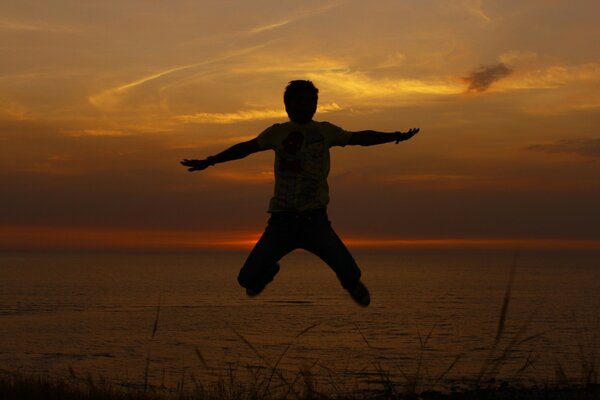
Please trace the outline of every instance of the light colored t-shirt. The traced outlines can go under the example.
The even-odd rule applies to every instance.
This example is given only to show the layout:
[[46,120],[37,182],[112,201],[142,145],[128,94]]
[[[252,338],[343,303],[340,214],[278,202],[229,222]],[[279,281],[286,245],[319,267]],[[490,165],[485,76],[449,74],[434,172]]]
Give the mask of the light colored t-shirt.
[[299,124],[292,122],[271,125],[256,138],[261,148],[275,150],[275,163],[274,167],[275,181],[274,195],[270,202],[269,212],[287,211],[292,212],[301,212],[322,209],[326,208],[329,201],[329,190],[327,179],[330,168],[330,159],[329,148],[335,146],[345,146],[353,135],[332,123],[312,121],[305,124]]

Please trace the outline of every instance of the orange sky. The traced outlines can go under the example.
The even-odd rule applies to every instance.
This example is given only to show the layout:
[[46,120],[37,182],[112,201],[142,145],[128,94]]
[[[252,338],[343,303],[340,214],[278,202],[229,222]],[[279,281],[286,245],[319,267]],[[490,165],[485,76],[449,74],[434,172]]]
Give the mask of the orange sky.
[[417,125],[423,131],[410,142],[366,148],[337,148],[332,151],[330,216],[337,231],[353,246],[475,246],[600,248],[600,31],[596,19],[600,12],[599,1],[526,0],[517,2],[474,0],[283,2],[268,0],[256,2],[181,1],[163,2],[130,1],[110,2],[93,1],[2,2],[0,15],[0,249],[99,248],[179,249],[247,246],[265,226],[267,202],[272,192],[272,154],[267,152],[191,175],[177,163],[181,158],[200,158],[252,137],[271,124],[285,120],[281,92],[290,79],[312,79],[320,89],[320,106],[316,119],[329,121],[350,130],[404,130]]

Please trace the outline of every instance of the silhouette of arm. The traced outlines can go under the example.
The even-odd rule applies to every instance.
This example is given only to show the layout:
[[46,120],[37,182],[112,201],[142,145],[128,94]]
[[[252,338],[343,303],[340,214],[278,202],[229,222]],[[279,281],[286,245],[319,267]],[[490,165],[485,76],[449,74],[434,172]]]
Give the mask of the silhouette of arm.
[[256,139],[253,139],[249,141],[239,143],[213,156],[210,156],[203,160],[185,159],[179,163],[187,167],[190,172],[203,170],[215,164],[244,158],[249,155],[263,150]]
[[381,132],[370,130],[352,132],[352,136],[347,145],[353,145],[368,146],[394,142],[398,143],[409,139],[415,135],[421,130],[418,128],[412,128],[407,132]]

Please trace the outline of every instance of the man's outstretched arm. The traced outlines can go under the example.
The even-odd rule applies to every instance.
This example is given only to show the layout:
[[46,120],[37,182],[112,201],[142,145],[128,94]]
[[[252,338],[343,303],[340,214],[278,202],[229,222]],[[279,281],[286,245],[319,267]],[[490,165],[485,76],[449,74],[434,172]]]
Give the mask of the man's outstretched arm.
[[407,132],[381,132],[369,130],[354,132],[352,132],[352,136],[347,145],[355,145],[368,146],[394,142],[398,143],[409,139],[415,135],[421,130],[418,128],[412,128]]
[[189,172],[203,170],[215,164],[244,158],[249,155],[263,150],[259,145],[257,139],[253,139],[246,142],[241,142],[213,156],[210,156],[203,160],[185,159],[180,163],[188,168]]

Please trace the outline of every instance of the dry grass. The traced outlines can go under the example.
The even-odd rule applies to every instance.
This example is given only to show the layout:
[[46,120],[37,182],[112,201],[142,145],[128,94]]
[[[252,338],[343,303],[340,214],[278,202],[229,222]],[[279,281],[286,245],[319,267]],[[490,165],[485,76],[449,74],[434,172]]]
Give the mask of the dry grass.
[[507,386],[492,388],[476,388],[455,392],[443,392],[428,390],[418,393],[402,392],[342,393],[318,393],[311,383],[310,372],[301,370],[304,388],[301,393],[288,391],[282,394],[271,392],[265,393],[263,388],[240,383],[233,375],[231,379],[206,387],[195,381],[193,388],[185,391],[173,390],[157,390],[151,387],[144,389],[143,385],[136,386],[112,385],[100,380],[87,380],[83,382],[75,382],[71,380],[15,375],[0,377],[0,399],[5,400],[275,400],[280,399],[317,400],[424,399],[472,400],[499,399],[539,399],[590,400],[600,398],[600,386],[596,384],[585,386],[569,386],[514,388]]

